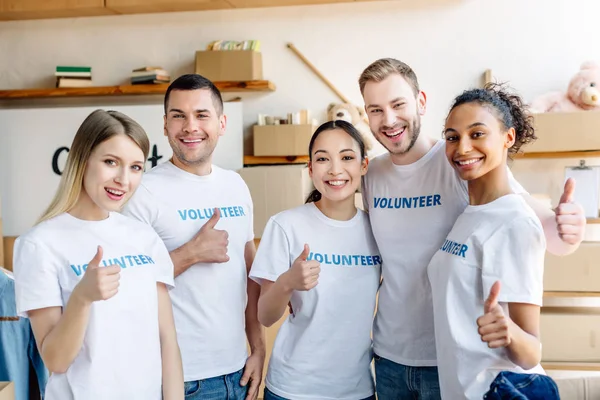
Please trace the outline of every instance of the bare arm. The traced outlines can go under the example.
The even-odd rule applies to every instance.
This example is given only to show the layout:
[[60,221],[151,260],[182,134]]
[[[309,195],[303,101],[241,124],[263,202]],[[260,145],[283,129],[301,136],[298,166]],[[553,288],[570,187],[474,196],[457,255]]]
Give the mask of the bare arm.
[[171,259],[174,265],[174,276],[177,277],[193,265],[199,263],[221,263],[229,261],[229,256],[227,255],[228,237],[228,233],[223,230],[218,230],[214,228],[220,218],[220,210],[216,208],[212,216],[202,227],[192,239],[178,248],[170,252]]
[[525,370],[533,368],[541,361],[541,344],[539,338],[540,307],[534,304],[516,303],[508,303],[509,315],[505,315],[503,308],[497,302],[500,290],[500,282],[498,281],[492,287],[484,308],[485,314],[478,318],[479,333],[483,342],[487,342],[489,348],[495,348],[506,347],[508,356],[511,361]]
[[[264,330],[258,319],[258,302],[260,294],[260,286],[250,278],[247,279],[247,295],[248,301],[245,313],[245,329],[251,352],[250,356],[246,362],[243,375],[240,383],[245,386],[250,382],[246,399],[252,400],[257,399],[260,385],[262,380],[266,353]],[[249,274],[256,252],[256,248],[253,240],[246,242],[244,254],[247,274]]]
[[159,328],[162,363],[162,377],[163,399],[167,400],[184,398],[184,383],[182,363],[179,346],[177,340],[170,297],[166,287],[163,283],[157,282],[158,300],[158,306]]
[[280,319],[289,303],[294,290],[307,291],[315,287],[318,283],[318,279],[320,272],[320,263],[314,260],[306,261],[310,251],[308,245],[305,245],[304,250],[294,262],[289,270],[279,276],[275,282],[263,280],[260,298],[258,308],[258,317],[261,323],[268,327],[272,325]]
[[539,338],[540,307],[532,304],[514,303],[508,303],[509,313],[509,336],[511,339],[508,348],[508,354],[511,361],[525,369],[530,369],[536,366],[541,360],[541,344]]
[[98,265],[102,258],[103,250],[98,245],[97,253],[89,263],[84,275],[80,281],[75,287],[65,307],[52,307],[29,311],[29,317],[38,348],[46,367],[53,373],[65,373],[81,349],[85,335],[93,302],[111,298],[118,292],[120,267],[115,265],[99,268]]
[[61,374],[66,372],[81,349],[89,319],[91,304],[84,301],[74,295],[69,299],[64,310],[60,307],[52,307],[29,311],[29,316],[32,328],[40,354],[45,365],[51,373]]

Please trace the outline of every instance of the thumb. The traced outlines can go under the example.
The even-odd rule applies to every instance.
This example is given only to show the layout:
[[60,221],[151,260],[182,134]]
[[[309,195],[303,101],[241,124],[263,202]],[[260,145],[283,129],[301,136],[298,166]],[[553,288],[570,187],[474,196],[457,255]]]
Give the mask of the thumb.
[[220,219],[220,212],[219,208],[214,208],[214,210],[213,214],[203,227],[203,228],[206,227],[206,229],[214,229],[214,228]]
[[564,190],[560,198],[559,203],[559,204],[564,203],[568,203],[573,202],[573,200],[575,189],[575,180],[572,178],[568,178],[564,186]]
[[99,267],[99,263],[101,262],[103,254],[103,250],[101,246],[100,245],[97,247],[97,251],[95,255],[92,260],[88,263],[88,265],[87,269],[95,268]]
[[302,261],[306,261],[310,253],[309,245],[307,244],[305,244],[302,252],[299,256],[298,259]]
[[497,306],[498,302],[499,292],[500,294],[501,285],[500,281],[496,281],[492,286],[488,297],[485,302],[484,307],[484,312],[487,313]]
[[250,378],[251,374],[251,372],[249,368],[245,368],[244,371],[243,375],[240,380],[240,386],[246,386]]

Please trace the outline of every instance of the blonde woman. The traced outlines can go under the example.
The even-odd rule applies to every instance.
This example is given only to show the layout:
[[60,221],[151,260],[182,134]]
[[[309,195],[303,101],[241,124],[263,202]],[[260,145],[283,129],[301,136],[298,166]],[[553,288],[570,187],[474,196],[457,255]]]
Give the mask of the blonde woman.
[[183,378],[180,354],[176,338],[170,298],[166,287],[173,287],[173,265],[164,244],[150,227],[117,213],[139,186],[150,144],[145,132],[133,119],[114,111],[96,110],[85,119],[75,136],[58,190],[51,204],[34,227],[18,238],[15,247],[14,264],[17,312],[30,318],[35,338],[45,364],[52,374],[46,388],[45,399],[86,399],[183,399]]

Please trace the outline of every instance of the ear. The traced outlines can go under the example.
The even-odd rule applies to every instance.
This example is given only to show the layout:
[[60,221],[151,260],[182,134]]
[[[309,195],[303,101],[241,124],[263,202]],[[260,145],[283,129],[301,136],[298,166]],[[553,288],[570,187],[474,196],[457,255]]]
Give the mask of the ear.
[[164,136],[168,136],[167,125],[167,117],[165,114],[163,117],[163,130]]
[[331,103],[328,105],[327,112],[330,112],[332,108],[336,106],[338,104],[336,103]]
[[362,159],[361,172],[361,176],[363,176],[366,174],[368,170],[369,160],[367,156],[366,155],[363,161]]
[[223,136],[224,135],[226,131],[227,121],[227,116],[224,114],[222,114],[219,118],[219,136]]
[[426,102],[427,98],[425,92],[422,91],[418,93],[417,100],[417,105],[418,111],[421,116],[425,115],[426,111]]
[[506,134],[505,143],[505,148],[507,149],[511,148],[514,144],[516,140],[516,132],[513,126],[507,130]]
[[312,178],[313,174],[312,163],[309,159],[308,166],[309,177]]

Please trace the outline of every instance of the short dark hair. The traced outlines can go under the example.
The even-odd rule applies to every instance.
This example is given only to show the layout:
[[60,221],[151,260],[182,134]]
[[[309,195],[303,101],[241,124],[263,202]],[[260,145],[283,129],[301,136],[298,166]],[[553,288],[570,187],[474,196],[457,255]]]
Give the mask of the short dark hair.
[[164,97],[164,108],[165,116],[168,112],[168,103],[171,91],[176,90],[198,90],[202,89],[209,90],[212,96],[215,109],[218,115],[222,115],[223,111],[223,102],[221,94],[218,88],[214,84],[213,82],[199,74],[185,74],[174,80],[168,87]]
[[494,111],[499,122],[507,129],[514,128],[516,137],[513,145],[508,151],[510,155],[518,153],[522,146],[537,139],[534,128],[533,117],[529,112],[528,108],[520,96],[509,91],[505,84],[499,83],[488,83],[482,88],[478,88],[465,91],[454,99],[450,112],[457,107],[463,104],[470,103],[475,103],[489,107]]
[[[312,152],[315,141],[320,134],[326,131],[333,130],[338,128],[344,130],[352,139],[358,143],[360,151],[361,160],[364,160],[366,156],[366,147],[364,139],[360,132],[356,128],[354,125],[344,120],[336,120],[332,121],[328,121],[319,126],[312,135],[309,145],[309,160],[312,161]],[[316,189],[314,189],[307,198],[305,203],[320,201],[321,197],[321,193]]]

